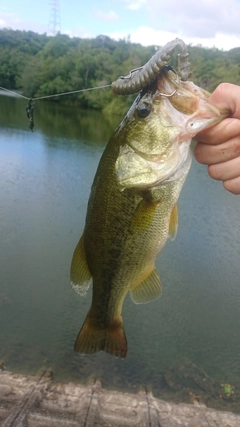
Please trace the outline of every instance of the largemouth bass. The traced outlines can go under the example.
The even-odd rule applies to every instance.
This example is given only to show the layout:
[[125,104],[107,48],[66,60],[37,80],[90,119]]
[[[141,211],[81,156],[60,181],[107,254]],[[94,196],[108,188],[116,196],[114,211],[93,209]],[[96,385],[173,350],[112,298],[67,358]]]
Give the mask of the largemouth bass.
[[159,76],[146,88],[141,92],[109,141],[100,161],[94,180],[89,201],[84,232],[74,252],[71,268],[71,281],[75,290],[83,295],[93,283],[92,304],[75,343],[75,351],[85,354],[94,353],[102,350],[115,356],[123,358],[127,355],[127,343],[122,320],[122,306],[128,290],[134,303],[147,303],[160,297],[162,286],[155,265],[155,258],[164,246],[168,238],[174,239],[177,233],[178,221],[177,201],[191,164],[191,152],[190,147],[191,139],[200,131],[222,120],[227,115],[226,111],[222,111],[206,102],[210,94],[188,81],[182,82],[175,72],[168,67],[164,67]]

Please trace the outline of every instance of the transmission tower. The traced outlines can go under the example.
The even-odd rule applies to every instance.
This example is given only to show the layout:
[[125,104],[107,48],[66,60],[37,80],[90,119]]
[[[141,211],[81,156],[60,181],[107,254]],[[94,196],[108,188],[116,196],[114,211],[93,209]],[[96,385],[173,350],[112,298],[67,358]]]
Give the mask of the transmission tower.
[[50,18],[49,25],[49,30],[51,34],[55,36],[56,34],[61,32],[60,14],[60,10],[59,1],[57,0],[51,0],[49,4],[50,4],[51,8]]

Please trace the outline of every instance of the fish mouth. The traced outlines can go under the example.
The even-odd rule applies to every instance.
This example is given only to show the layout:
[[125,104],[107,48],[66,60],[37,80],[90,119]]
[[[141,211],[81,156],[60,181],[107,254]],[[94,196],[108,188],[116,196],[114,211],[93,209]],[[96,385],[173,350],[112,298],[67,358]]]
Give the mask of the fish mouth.
[[[130,144],[121,146],[115,166],[115,170],[118,184],[120,191],[129,188],[146,189],[157,185],[163,182],[168,182],[176,180],[186,173],[191,163],[191,157],[190,146],[192,138],[199,132],[204,129],[210,127],[219,122],[229,115],[227,110],[222,111],[205,100],[199,99],[198,109],[194,114],[188,115],[183,114],[179,119],[178,127],[179,132],[167,150],[153,154],[140,151]],[[179,113],[175,117],[175,121],[178,116]]]
[[[158,83],[158,89],[163,96],[167,96],[172,106],[177,111],[186,117],[189,116],[190,120],[186,124],[186,132],[188,132],[188,138],[191,134],[191,137],[195,136],[200,131],[217,123],[230,115],[230,111],[225,109],[220,109],[208,102],[208,98],[210,97],[211,93],[196,85],[191,81],[183,81],[172,71],[164,72],[159,76]],[[195,121],[194,126],[191,122],[191,119]]]
[[[161,73],[157,81],[157,89],[151,97],[153,106],[148,120],[148,115],[145,123],[146,129],[137,136],[132,132],[127,142],[120,146],[118,157],[115,164],[116,177],[120,191],[130,188],[144,189],[155,186],[165,181],[174,181],[185,175],[191,163],[191,154],[190,149],[191,139],[199,132],[219,122],[229,115],[229,111],[219,109],[208,102],[210,94],[197,86],[192,82],[183,82],[174,73],[166,71]],[[135,119],[134,131],[139,122],[136,117],[130,116],[130,126]]]
[[199,99],[199,105],[198,110],[187,120],[185,128],[185,132],[182,133],[181,138],[184,140],[186,136],[193,138],[198,133],[203,130],[208,128],[220,122],[225,118],[229,116],[229,110],[221,110],[216,107],[205,100]]

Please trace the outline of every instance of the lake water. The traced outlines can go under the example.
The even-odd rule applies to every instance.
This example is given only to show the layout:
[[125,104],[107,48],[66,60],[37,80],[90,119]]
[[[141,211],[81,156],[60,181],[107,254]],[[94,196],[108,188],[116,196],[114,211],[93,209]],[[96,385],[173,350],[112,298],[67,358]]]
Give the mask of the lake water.
[[84,357],[73,352],[73,344],[90,305],[91,291],[84,299],[74,293],[69,282],[69,271],[73,250],[83,230],[87,203],[91,185],[99,159],[107,141],[120,119],[116,117],[108,120],[99,113],[64,107],[45,101],[37,101],[35,108],[35,128],[33,134],[28,128],[28,120],[25,114],[26,101],[17,98],[0,96],[0,342],[0,359],[4,360],[7,369],[20,372],[34,374],[42,367],[51,368],[57,380],[86,382],[90,376],[101,378],[105,387],[134,391],[142,384],[152,388],[155,395],[180,399],[179,392],[186,401],[186,388],[181,381],[185,378],[197,382],[197,372],[203,372],[210,384],[229,383],[235,387],[235,397],[240,383],[240,199],[224,190],[221,183],[212,180],[208,177],[206,168],[194,162],[179,201],[179,229],[176,241],[167,243],[157,260],[157,266],[163,286],[163,292],[160,300],[144,305],[134,305],[128,296],[124,302],[123,315],[129,350],[126,360],[116,359],[104,352]]

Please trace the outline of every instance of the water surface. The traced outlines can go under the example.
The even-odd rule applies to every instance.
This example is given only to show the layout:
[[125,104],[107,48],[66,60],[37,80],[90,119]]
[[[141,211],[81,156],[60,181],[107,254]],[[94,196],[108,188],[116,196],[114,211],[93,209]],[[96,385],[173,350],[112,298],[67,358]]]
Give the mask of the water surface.
[[[163,294],[159,300],[145,305],[135,305],[128,296],[124,302],[123,315],[129,350],[126,360],[118,360],[104,353],[84,357],[73,352],[73,344],[90,305],[91,291],[84,299],[74,293],[69,282],[69,272],[72,254],[83,229],[89,192],[98,162],[105,145],[113,130],[119,122],[119,118],[107,119],[99,113],[70,108],[64,108],[54,103],[39,101],[35,108],[35,128],[33,133],[29,130],[25,110],[26,102],[20,99],[0,96],[0,261],[0,356],[9,370],[34,374],[44,365],[52,369],[57,380],[85,382],[90,376],[101,378],[104,386],[126,390],[137,390],[141,383],[153,388],[155,395],[162,396],[167,390],[166,380],[170,369],[175,366],[182,367],[186,359],[206,373],[212,382],[234,384],[236,389],[240,383],[240,282],[239,278],[240,268],[240,197],[234,196],[224,190],[221,183],[212,180],[208,177],[206,168],[194,162],[179,201],[179,230],[175,242],[169,241],[157,260],[157,266],[163,285]],[[174,382],[172,392],[179,387]]]

